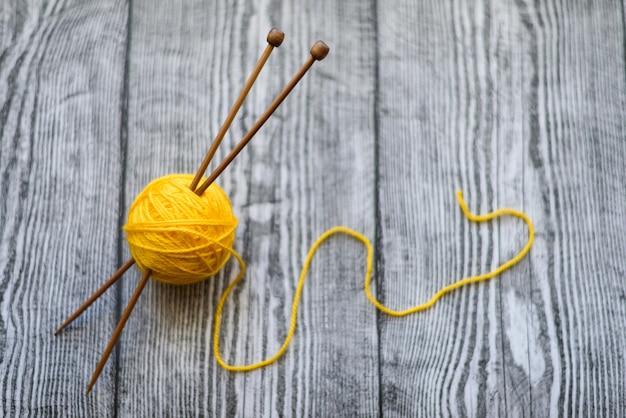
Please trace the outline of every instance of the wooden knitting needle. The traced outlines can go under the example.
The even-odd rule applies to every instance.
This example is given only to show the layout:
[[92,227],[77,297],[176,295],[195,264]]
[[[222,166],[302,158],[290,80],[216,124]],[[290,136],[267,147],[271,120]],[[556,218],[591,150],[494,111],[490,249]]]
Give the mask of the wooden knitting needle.
[[310,51],[310,55],[308,59],[293,77],[260,118],[256,122],[239,143],[214,171],[204,183],[198,188],[195,191],[197,195],[201,195],[215,180],[224,170],[247,144],[273,113],[316,61],[320,61],[326,57],[329,51],[329,47],[322,41],[317,41],[312,47]]
[[[242,89],[236,101],[235,101],[190,185],[190,189],[194,191],[197,186],[236,115],[274,48],[280,46],[284,39],[284,32],[272,27],[267,36],[268,44],[252,71]],[[122,316],[115,331],[110,340],[92,377],[87,393],[89,393],[100,374],[118,339],[121,332],[131,313],[133,308],[141,293],[151,273],[150,271],[146,271],[133,296]],[[134,262],[135,262],[132,258],[121,268],[97,291],[56,331],[55,335],[77,317],[122,275]]]
[[86,394],[89,394],[95,384],[107,361],[135,305],[150,277],[151,271],[147,270],[143,275],[126,308],[121,317],[119,322],[110,339],[92,377],[87,389]]
[[267,36],[268,45],[259,59],[252,72],[248,78],[219,131],[198,170],[190,186],[190,190],[194,191],[199,183],[213,157],[247,95],[269,57],[273,49],[280,46],[284,39],[284,33],[276,28],[272,28]]
[[[329,50],[328,46],[319,40],[311,49],[311,55],[305,63],[253,127],[244,137],[237,146],[204,183],[200,188],[194,191],[200,196],[222,172],[245,146],[273,113],[309,69],[315,61],[324,59]],[[190,187],[193,192],[204,173],[238,110],[241,106],[251,87],[268,58],[273,48],[279,46],[284,38],[284,34],[273,28],[268,35],[267,40],[269,44],[251,74],[207,154]],[[87,389],[87,395],[91,391],[103,369],[132,311],[148,281],[152,272],[148,269],[144,274],[121,317],[93,374]],[[114,283],[134,264],[135,260],[131,258],[73,314],[63,324],[55,333],[56,335],[76,318]]]
[[[268,45],[253,70],[229,113],[190,186],[191,191],[195,189],[232,122],[255,81],[274,48],[280,46],[284,38],[284,33],[274,28],[268,34],[267,39]],[[91,391],[112,351],[135,305],[151,274],[150,270],[146,271],[122,316],[95,370],[86,393]],[[136,262],[131,258],[85,302],[56,330],[55,335],[76,319],[83,312],[113,284]]]
[[[241,91],[239,96],[233,105],[228,115],[205,157],[190,186],[190,190],[194,191],[232,122],[234,118],[259,74],[274,48],[280,46],[284,38],[284,33],[274,28],[268,34],[267,39],[268,45],[260,58]],[[92,377],[87,390],[88,394],[95,384],[113,350],[116,343],[127,321],[151,274],[151,270],[147,270],[144,274],[125,310],[114,332],[109,341]],[[84,306],[83,310],[115,281],[110,280],[88,301],[90,303]]]
[[59,333],[79,316],[97,299],[111,286],[135,263],[134,259],[130,257],[120,268],[86,301],[55,331],[54,335],[58,335]]

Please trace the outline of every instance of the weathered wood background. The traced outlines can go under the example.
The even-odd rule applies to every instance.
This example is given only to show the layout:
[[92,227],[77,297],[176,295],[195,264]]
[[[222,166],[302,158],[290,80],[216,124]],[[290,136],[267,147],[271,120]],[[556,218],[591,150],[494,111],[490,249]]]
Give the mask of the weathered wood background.
[[[626,416],[626,4],[613,1],[437,0],[157,1],[2,0],[0,8],[0,416]],[[274,25],[287,33],[284,44],[272,55],[218,154],[219,159],[239,140],[308,55],[308,49],[319,37],[331,45],[331,54],[310,73],[219,181],[232,199],[240,223],[236,246],[250,266],[246,280],[226,305],[221,342],[226,359],[235,363],[254,362],[277,351],[285,335],[297,277],[309,246],[325,229],[342,223],[367,235],[376,245],[375,293],[388,307],[405,308],[426,300],[439,288],[465,276],[488,271],[515,254],[527,240],[526,226],[510,217],[482,226],[468,224],[455,201],[454,191],[461,187],[474,213],[508,206],[525,211],[535,222],[538,236],[529,257],[494,281],[457,290],[424,313],[398,319],[377,312],[363,295],[364,248],[350,238],[336,237],[320,250],[305,287],[295,337],[285,356],[275,365],[250,373],[228,373],[217,365],[212,348],[213,315],[219,296],[236,271],[232,264],[219,276],[196,285],[178,288],[150,282],[93,392],[85,397],[86,384],[140,275],[135,268],[64,333],[53,338],[53,330],[129,256],[121,228],[132,199],[152,178],[174,172],[194,172],[264,45],[266,32]]]

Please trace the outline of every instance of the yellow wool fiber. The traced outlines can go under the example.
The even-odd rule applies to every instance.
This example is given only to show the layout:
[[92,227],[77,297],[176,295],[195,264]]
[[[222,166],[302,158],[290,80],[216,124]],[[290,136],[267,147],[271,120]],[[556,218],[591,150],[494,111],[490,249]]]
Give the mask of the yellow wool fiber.
[[127,223],[124,228],[132,256],[142,271],[151,270],[153,278],[166,283],[179,285],[195,283],[219,272],[231,256],[237,223],[229,198],[221,188],[214,183],[200,196],[188,189],[194,176],[187,174],[174,174],[155,179],[138,195],[130,208]]
[[475,276],[467,277],[447,285],[439,290],[427,301],[409,308],[398,310],[389,308],[378,301],[371,291],[370,286],[374,254],[372,244],[365,236],[354,230],[341,226],[333,227],[320,236],[313,244],[305,260],[297,285],[292,305],[289,330],[281,347],[274,355],[265,359],[251,364],[239,365],[233,365],[226,363],[222,357],[219,342],[222,313],[223,308],[230,293],[233,289],[242,279],[245,273],[245,265],[241,257],[236,252],[232,252],[240,265],[240,272],[223,293],[216,310],[213,343],[213,350],[219,364],[224,368],[231,371],[250,371],[264,367],[277,361],[285,352],[295,332],[297,312],[306,277],[314,256],[318,248],[332,236],[336,234],[346,234],[361,242],[367,250],[366,268],[364,282],[364,288],[366,296],[373,305],[381,311],[391,316],[401,317],[429,309],[444,295],[469,284],[485,281],[493,278],[510,268],[522,260],[531,249],[535,234],[533,223],[525,213],[512,209],[504,208],[482,215],[473,214],[469,210],[460,190],[457,190],[457,199],[462,211],[469,221],[480,223],[489,221],[501,216],[506,215],[518,218],[524,221],[528,228],[528,239],[525,245],[519,253],[490,272]]
[[220,187],[213,183],[200,197],[189,189],[193,176],[185,174],[176,174],[159,178],[150,183],[137,197],[129,211],[128,223],[124,227],[132,256],[141,270],[150,270],[154,279],[171,284],[190,284],[204,279],[219,272],[232,254],[240,265],[239,273],[223,292],[216,309],[213,342],[213,350],[219,364],[227,370],[236,371],[251,371],[274,363],[284,354],[295,332],[297,312],[306,277],[314,255],[319,247],[332,236],[340,233],[349,235],[362,243],[367,251],[364,285],[365,295],[376,308],[390,316],[401,317],[431,308],[441,297],[460,287],[494,278],[523,259],[530,250],[534,239],[534,227],[529,217],[521,211],[505,208],[482,215],[477,215],[470,212],[460,190],[456,194],[463,214],[472,222],[485,222],[504,215],[512,216],[523,220],[528,228],[528,238],[526,244],[518,254],[488,273],[464,278],[443,287],[427,301],[409,308],[398,310],[389,308],[378,301],[371,291],[370,284],[373,265],[373,246],[365,236],[351,229],[341,226],[332,228],[320,236],[313,244],[306,258],[297,285],[292,305],[289,329],[281,347],[275,354],[263,360],[251,364],[237,365],[228,364],[222,357],[219,342],[222,312],[227,299],[233,288],[244,278],[246,266],[240,255],[232,249],[237,223],[228,197]]

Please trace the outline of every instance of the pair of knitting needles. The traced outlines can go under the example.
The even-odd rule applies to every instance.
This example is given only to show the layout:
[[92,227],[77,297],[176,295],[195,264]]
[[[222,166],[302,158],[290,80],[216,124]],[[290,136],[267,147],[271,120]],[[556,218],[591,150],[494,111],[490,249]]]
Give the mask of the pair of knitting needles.
[[[233,105],[190,185],[190,189],[200,196],[216,179],[250,141],[315,62],[324,59],[329,52],[329,48],[323,41],[317,41],[311,48],[309,57],[267,109],[237,145],[204,182],[198,187],[201,180],[220,144],[247,95],[274,48],[280,46],[284,38],[284,33],[274,27],[267,35],[268,44],[243,87],[237,99]],[[143,274],[139,283],[121,317],[92,376],[86,392],[87,394],[91,391],[103,369],[134,307],[151,275],[151,271],[147,270]],[[131,257],[88,299],[55,331],[55,336],[77,318],[97,299],[110,287],[134,264],[135,260]]]

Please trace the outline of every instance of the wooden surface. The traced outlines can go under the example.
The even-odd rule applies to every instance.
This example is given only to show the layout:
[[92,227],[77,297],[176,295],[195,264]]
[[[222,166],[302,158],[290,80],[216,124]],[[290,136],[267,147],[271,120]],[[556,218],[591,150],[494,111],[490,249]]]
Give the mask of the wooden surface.
[[[9,1],[0,2],[0,416],[626,416],[626,5],[615,2],[485,1],[260,1]],[[265,44],[265,34],[274,25],[286,33],[285,43],[274,52],[216,156],[219,161],[239,140],[308,55],[311,44],[321,37],[332,47],[328,59],[316,65],[249,146],[217,181],[231,197],[239,224],[235,246],[249,265],[245,284],[236,289],[225,308],[221,341],[226,361],[246,364],[274,354],[284,339],[297,277],[311,243],[325,230],[340,223],[362,232],[376,243],[375,295],[390,308],[406,308],[426,300],[439,288],[466,276],[488,271],[515,255],[528,237],[524,224],[509,218],[480,226],[467,223],[454,198],[460,187],[474,213],[507,206],[525,211],[534,221],[538,235],[530,255],[499,279],[454,291],[424,313],[394,319],[376,311],[363,294],[364,248],[347,237],[336,237],[320,249],[304,289],[295,338],[279,363],[251,373],[230,373],[217,366],[212,348],[213,315],[220,295],[237,270],[232,262],[220,275],[193,286],[148,285],[93,393],[84,395],[89,378],[141,274],[134,268],[65,332],[53,338],[53,330],[129,256],[121,227],[134,196],[153,178],[173,172],[194,172]]]

